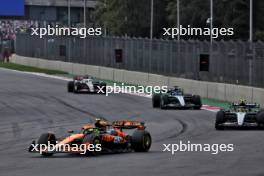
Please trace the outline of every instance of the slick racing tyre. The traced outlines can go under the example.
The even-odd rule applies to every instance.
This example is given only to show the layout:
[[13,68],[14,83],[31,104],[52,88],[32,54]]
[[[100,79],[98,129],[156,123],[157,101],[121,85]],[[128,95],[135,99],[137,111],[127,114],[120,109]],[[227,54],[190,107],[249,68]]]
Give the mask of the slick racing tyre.
[[[44,145],[48,145],[48,141],[50,144],[56,145],[56,138],[54,134],[50,133],[43,133],[39,138],[37,142],[37,144],[42,145],[40,144]],[[51,156],[54,154],[52,153],[42,152],[42,154],[40,155],[47,156]]]
[[225,121],[224,117],[225,115],[224,111],[220,110],[221,111],[218,111],[216,115],[215,128],[218,130],[222,130],[223,128],[224,127],[220,125],[223,124]]
[[152,104],[153,108],[156,108],[160,106],[160,94],[154,94],[152,98]]
[[94,134],[92,132],[91,134],[87,134],[84,138],[82,143],[85,144],[92,144],[94,145],[93,149],[95,150],[93,151],[91,151],[87,150],[85,154],[87,156],[96,156],[100,154],[100,151],[96,151],[96,147],[97,149],[96,145],[101,144],[100,138]]
[[264,124],[264,110],[262,110],[258,112],[256,117],[257,123],[261,126],[263,126]]
[[78,92],[79,94],[78,87],[81,85],[79,83],[75,83],[73,86],[73,93],[77,94]]
[[160,108],[162,109],[166,109],[166,105],[168,104],[168,96],[166,95],[162,96],[161,95],[160,102]]
[[73,92],[74,90],[74,82],[73,81],[69,81],[68,84],[68,92]]
[[202,105],[201,99],[199,95],[193,95],[192,100],[194,105],[194,109],[199,110],[201,109]]
[[144,130],[137,130],[133,133],[131,141],[132,149],[136,152],[148,152],[151,146],[152,141],[151,136],[149,132]]

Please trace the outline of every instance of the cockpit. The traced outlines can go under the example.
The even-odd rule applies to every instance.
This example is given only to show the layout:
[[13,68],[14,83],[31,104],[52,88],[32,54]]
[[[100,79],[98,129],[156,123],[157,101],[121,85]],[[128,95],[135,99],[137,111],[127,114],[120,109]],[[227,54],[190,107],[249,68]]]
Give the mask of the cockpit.
[[260,108],[260,105],[259,105],[255,103],[253,104],[247,103],[244,101],[242,101],[238,103],[234,103],[231,105],[231,109],[232,109],[237,112],[250,112],[256,110]]
[[172,95],[173,96],[182,96],[184,94],[183,89],[182,89],[178,87],[174,87],[174,88],[168,90],[168,93]]

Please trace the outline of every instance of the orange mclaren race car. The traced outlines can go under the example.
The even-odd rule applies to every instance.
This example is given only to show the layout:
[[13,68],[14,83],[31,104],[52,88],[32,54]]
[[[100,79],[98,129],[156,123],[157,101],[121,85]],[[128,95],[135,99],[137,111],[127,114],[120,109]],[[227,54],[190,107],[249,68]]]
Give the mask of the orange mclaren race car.
[[145,130],[144,122],[124,120],[114,121],[111,125],[108,121],[97,119],[95,124],[90,124],[84,125],[79,133],[75,133],[72,131],[68,132],[72,134],[58,141],[53,133],[45,133],[40,136],[38,140],[32,142],[29,148],[29,152],[39,153],[44,156],[51,156],[55,153],[73,153],[89,155],[97,155],[101,153],[105,153],[128,152],[132,151],[139,152],[148,152],[151,146],[151,136],[149,132]]

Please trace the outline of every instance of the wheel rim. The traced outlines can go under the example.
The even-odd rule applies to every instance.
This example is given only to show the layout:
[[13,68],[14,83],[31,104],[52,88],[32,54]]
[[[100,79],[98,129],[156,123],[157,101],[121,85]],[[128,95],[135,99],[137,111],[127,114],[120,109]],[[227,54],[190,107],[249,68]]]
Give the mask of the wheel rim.
[[144,137],[144,144],[146,149],[148,149],[150,147],[151,141],[150,137],[147,135]]
[[164,103],[163,99],[162,98],[160,105],[162,108]]

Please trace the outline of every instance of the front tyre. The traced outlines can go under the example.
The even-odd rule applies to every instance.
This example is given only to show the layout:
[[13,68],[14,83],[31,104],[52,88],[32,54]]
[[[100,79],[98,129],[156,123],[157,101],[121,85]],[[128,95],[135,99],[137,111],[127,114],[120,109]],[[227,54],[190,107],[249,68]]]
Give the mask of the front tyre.
[[198,95],[193,95],[192,100],[194,105],[194,109],[196,110],[200,110],[202,106],[202,104],[201,97]]
[[74,81],[69,81],[67,87],[68,88],[68,92],[74,92]]
[[262,110],[258,112],[256,118],[257,122],[259,126],[263,126],[264,124],[264,110]]
[[152,104],[153,108],[158,108],[160,105],[160,94],[154,94],[152,98]]
[[[53,145],[56,145],[56,138],[54,134],[50,133],[43,133],[39,138],[37,142],[37,144],[42,145],[46,145],[47,147],[48,143],[49,143]],[[41,155],[44,156],[52,156],[53,154],[54,153],[44,152],[42,151]]]
[[218,111],[216,115],[215,128],[217,130],[223,130],[224,127],[220,125],[223,124],[225,121],[224,117],[225,115],[224,111],[220,110],[221,111]]
[[131,141],[132,147],[132,149],[136,152],[148,152],[151,146],[152,141],[151,136],[149,132],[144,130],[137,130],[133,133]]
[[166,109],[166,105],[168,104],[168,96],[166,95],[161,95],[160,100],[160,108],[162,109]]

